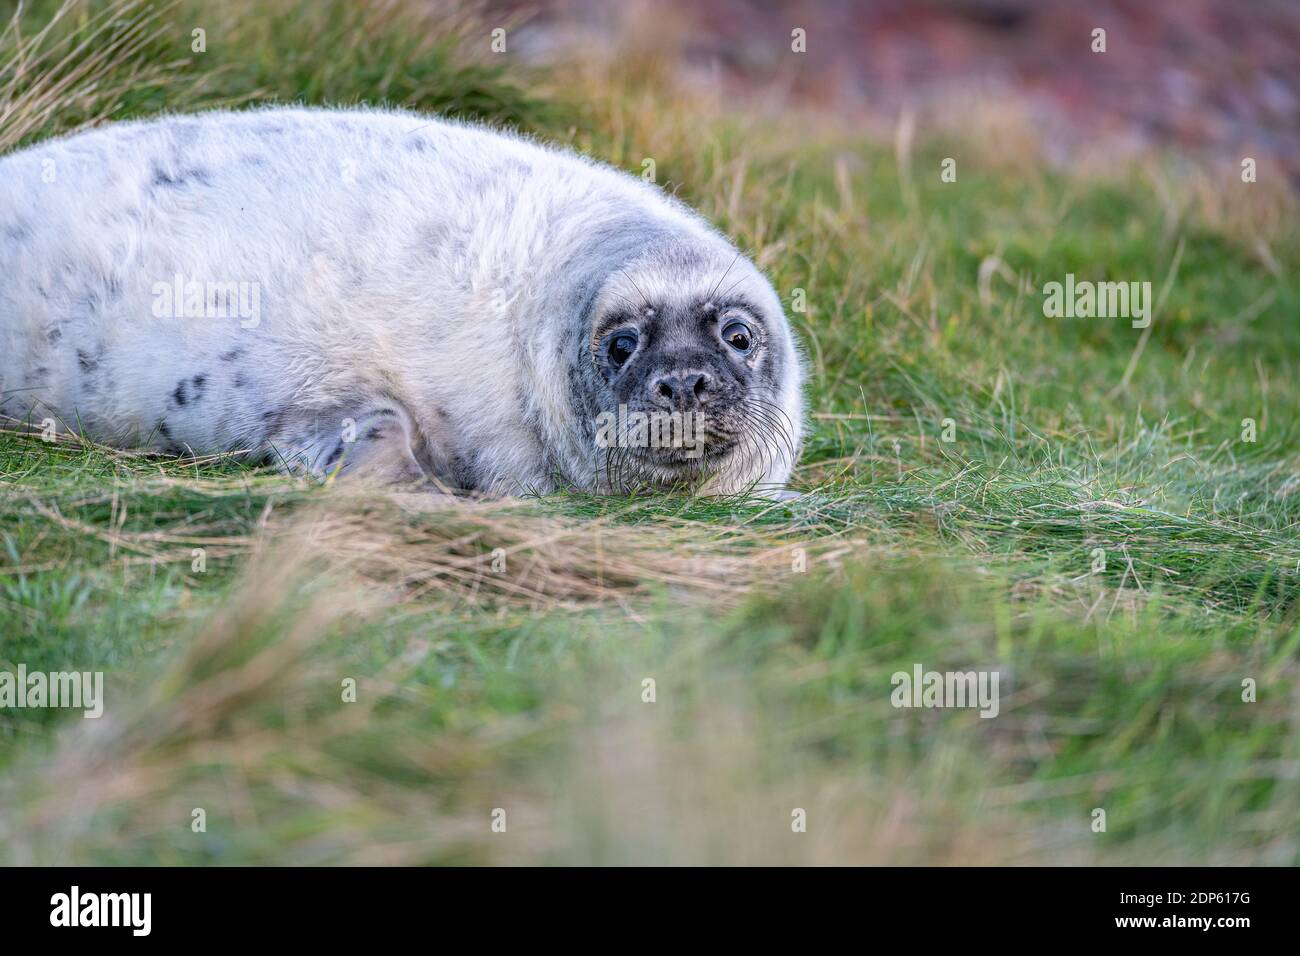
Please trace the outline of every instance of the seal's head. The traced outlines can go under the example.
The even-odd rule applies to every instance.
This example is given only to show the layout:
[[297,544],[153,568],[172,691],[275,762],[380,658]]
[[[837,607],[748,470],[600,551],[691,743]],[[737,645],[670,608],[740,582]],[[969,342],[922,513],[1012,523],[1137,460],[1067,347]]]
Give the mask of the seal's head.
[[770,284],[746,258],[724,243],[662,243],[609,273],[590,311],[588,347],[598,414],[594,439],[605,484],[615,491],[641,486],[689,488],[707,493],[754,492],[771,495],[780,492],[797,458],[802,430],[801,364],[797,348],[779,299]]

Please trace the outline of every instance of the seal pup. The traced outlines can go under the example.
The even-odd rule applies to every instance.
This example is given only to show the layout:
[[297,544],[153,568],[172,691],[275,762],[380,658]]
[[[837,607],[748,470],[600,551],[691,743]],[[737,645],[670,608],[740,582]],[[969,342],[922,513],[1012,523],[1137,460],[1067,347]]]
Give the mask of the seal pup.
[[49,141],[0,160],[0,414],[35,426],[52,423],[113,446],[195,455],[236,451],[316,474],[357,473],[397,481],[423,478],[447,489],[507,494],[570,488],[601,492],[682,487],[701,493],[780,493],[797,458],[803,427],[801,355],[779,299],[756,266],[697,214],[650,184],[572,152],[474,125],[398,111],[273,108],[122,123]]

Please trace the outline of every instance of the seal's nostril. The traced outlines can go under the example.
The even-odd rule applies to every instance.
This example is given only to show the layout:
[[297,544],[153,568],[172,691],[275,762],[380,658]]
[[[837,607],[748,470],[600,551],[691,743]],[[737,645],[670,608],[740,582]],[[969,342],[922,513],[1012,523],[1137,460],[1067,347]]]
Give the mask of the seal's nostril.
[[650,393],[657,402],[679,410],[688,410],[702,406],[713,397],[714,382],[712,376],[703,372],[690,371],[666,374],[653,380],[649,388]]
[[713,384],[712,377],[706,373],[698,372],[669,373],[654,380],[650,390],[657,400],[666,400],[668,406],[685,410],[701,406],[712,396]]

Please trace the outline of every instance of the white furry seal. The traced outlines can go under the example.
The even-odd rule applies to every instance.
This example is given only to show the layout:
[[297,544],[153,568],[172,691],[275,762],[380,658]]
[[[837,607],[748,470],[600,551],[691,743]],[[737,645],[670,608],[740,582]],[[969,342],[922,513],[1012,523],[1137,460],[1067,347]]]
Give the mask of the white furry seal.
[[478,127],[403,112],[273,109],[123,123],[42,144],[0,160],[0,414],[35,425],[49,418],[103,443],[191,455],[239,450],[324,473],[340,468],[399,480],[423,476],[445,487],[497,493],[683,485],[708,493],[778,492],[797,458],[802,426],[801,361],[778,297],[753,264],[699,217],[649,184],[579,156]]

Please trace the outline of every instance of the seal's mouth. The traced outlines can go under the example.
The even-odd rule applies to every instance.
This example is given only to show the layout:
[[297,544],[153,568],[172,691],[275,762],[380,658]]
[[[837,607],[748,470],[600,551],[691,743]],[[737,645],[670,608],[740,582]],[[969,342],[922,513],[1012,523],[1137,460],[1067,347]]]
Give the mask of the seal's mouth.
[[625,493],[640,490],[688,492],[706,482],[717,470],[717,460],[712,456],[688,457],[676,450],[634,450],[613,458],[608,469],[609,484],[614,491]]
[[599,415],[596,442],[606,483],[614,491],[653,490],[694,490],[721,476],[757,476],[766,474],[786,455],[793,457],[787,430],[778,427],[778,415],[756,402],[738,402],[733,405],[718,400],[703,409],[672,413],[648,404],[620,405]]
[[637,488],[678,489],[688,490],[703,483],[729,463],[740,444],[740,437],[732,434],[718,421],[709,421],[707,426],[700,425],[675,434],[672,442],[651,443],[633,442],[605,449],[605,467],[611,486],[622,491]]
[[633,456],[639,461],[654,466],[684,473],[701,472],[731,451],[734,446],[734,442],[729,442],[724,445],[717,442],[701,442],[693,447],[648,449],[636,449]]

